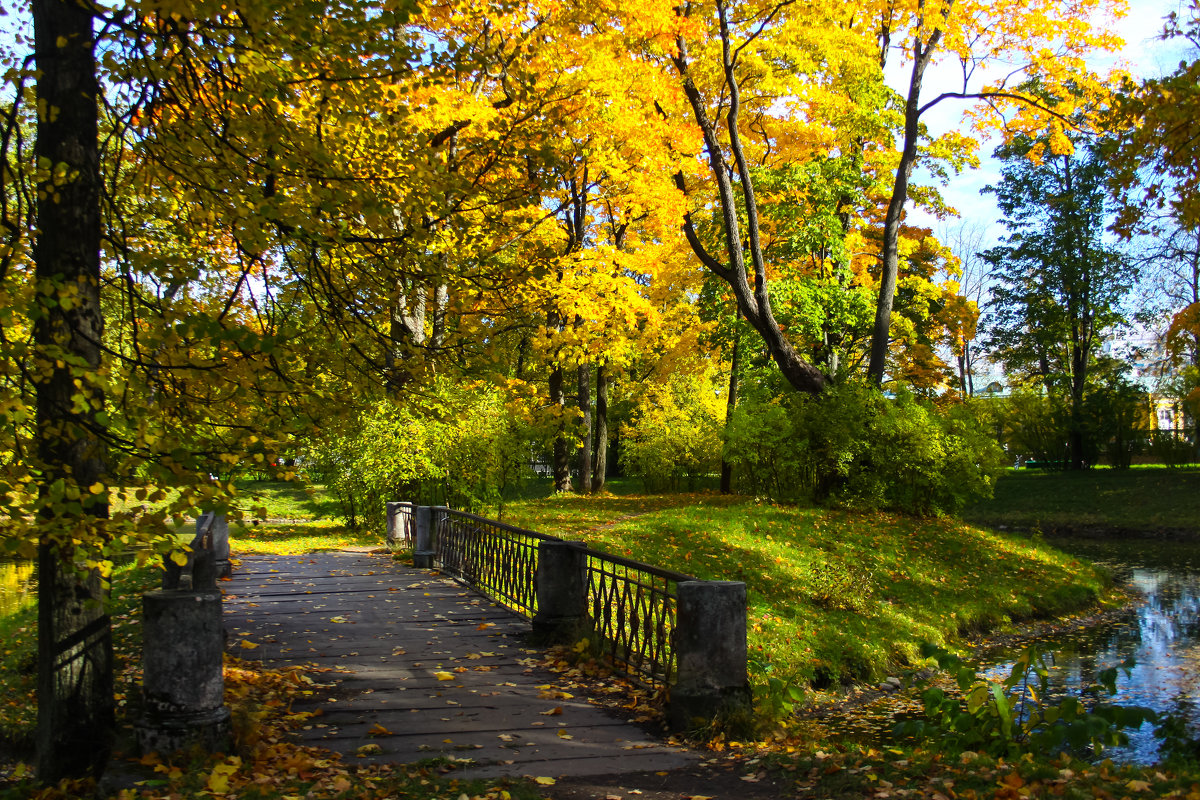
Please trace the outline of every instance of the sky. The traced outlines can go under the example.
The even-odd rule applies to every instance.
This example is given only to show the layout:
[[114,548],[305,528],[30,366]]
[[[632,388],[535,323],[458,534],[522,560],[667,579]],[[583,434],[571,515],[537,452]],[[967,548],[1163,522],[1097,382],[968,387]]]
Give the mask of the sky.
[[[1129,13],[1117,26],[1117,31],[1125,40],[1125,46],[1119,54],[1099,56],[1090,61],[1098,71],[1122,66],[1136,77],[1155,77],[1173,70],[1185,54],[1181,46],[1157,40],[1168,13],[1186,6],[1181,0],[1129,0]],[[979,191],[998,180],[1000,164],[990,156],[1000,139],[982,141],[979,151],[981,166],[955,177],[950,185],[941,189],[949,205],[959,211],[963,220],[980,223],[988,227],[988,242],[994,242],[1003,232],[994,198]],[[945,101],[929,111],[924,119],[934,134],[963,126],[962,116],[971,107],[966,101]],[[957,91],[961,85],[961,74],[956,64],[944,64],[927,76],[922,95],[931,98],[944,88]],[[907,90],[908,71],[892,70],[886,75],[890,85],[898,91]],[[938,230],[940,222],[917,210],[910,216],[911,221]]]

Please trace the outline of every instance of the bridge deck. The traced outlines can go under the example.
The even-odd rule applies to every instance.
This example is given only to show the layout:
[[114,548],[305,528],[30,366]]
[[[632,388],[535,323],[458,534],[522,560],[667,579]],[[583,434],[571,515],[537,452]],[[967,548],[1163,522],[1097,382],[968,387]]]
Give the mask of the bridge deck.
[[[554,673],[529,665],[535,652],[524,645],[528,622],[452,581],[393,561],[389,556],[342,553],[323,553],[294,557],[245,556],[225,589],[225,615],[231,653],[273,665],[311,664],[338,669],[324,678],[337,686],[318,691],[309,702],[294,704],[294,710],[322,709],[301,734],[303,741],[359,758],[404,763],[436,757],[472,760],[458,773],[467,776],[584,776],[648,770],[668,770],[695,763],[696,755],[670,747],[563,688]],[[380,754],[367,756],[354,754],[364,744],[379,744]],[[368,735],[378,725],[392,735]],[[251,650],[239,646],[242,639],[259,645]]]

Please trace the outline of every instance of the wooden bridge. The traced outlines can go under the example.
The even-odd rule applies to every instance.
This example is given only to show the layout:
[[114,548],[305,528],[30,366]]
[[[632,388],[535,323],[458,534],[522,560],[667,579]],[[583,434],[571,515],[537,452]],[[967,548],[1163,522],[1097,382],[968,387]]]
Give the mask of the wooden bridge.
[[[530,623],[452,580],[398,563],[386,555],[325,553],[302,556],[245,556],[225,589],[224,611],[231,653],[260,660],[267,666],[304,665],[333,668],[324,681],[337,684],[293,705],[294,711],[321,710],[301,732],[303,741],[345,754],[347,758],[405,763],[438,757],[460,760],[462,777],[509,776],[550,777],[598,775],[647,770],[669,770],[696,763],[697,757],[607,713],[563,686],[556,674],[532,665],[539,652],[524,644]],[[376,753],[358,755],[363,745],[379,745]],[[242,640],[258,647],[243,648]]]

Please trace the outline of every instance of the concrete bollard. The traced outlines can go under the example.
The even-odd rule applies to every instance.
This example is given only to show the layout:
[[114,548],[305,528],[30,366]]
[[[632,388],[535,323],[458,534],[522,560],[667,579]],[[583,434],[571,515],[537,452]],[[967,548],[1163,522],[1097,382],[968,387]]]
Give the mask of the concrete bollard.
[[143,717],[135,726],[141,752],[172,753],[197,746],[209,752],[228,751],[230,734],[230,711],[224,704],[223,657],[223,635],[220,593],[215,591],[164,590],[143,594]]
[[748,710],[752,703],[747,672],[747,595],[744,583],[719,581],[687,581],[676,584],[678,601],[674,644],[677,666],[675,681],[669,696],[668,721],[672,730],[679,731],[695,728],[724,713]]
[[588,632],[587,584],[586,555],[583,541],[539,541],[538,546],[538,565],[535,577],[535,587],[538,609],[532,620],[533,635],[539,640],[566,643],[571,643]]
[[216,580],[229,577],[232,573],[230,553],[228,521],[225,515],[206,511],[197,518],[195,535],[191,542],[186,564],[182,566],[167,558],[164,563],[165,568],[162,580],[162,590],[216,590]]
[[428,506],[417,506],[414,510],[414,528],[413,561],[414,567],[427,569],[433,568],[435,555],[433,508]]
[[386,531],[386,541],[389,548],[393,550],[401,548],[404,535],[402,528],[402,521],[401,510],[407,503],[390,501],[385,503]]

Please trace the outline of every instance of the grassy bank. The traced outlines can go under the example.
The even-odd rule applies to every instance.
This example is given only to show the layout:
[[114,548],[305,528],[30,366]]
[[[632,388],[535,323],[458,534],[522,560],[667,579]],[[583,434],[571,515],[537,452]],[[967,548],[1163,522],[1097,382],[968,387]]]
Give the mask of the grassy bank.
[[560,497],[511,505],[506,520],[539,531],[585,540],[594,547],[709,579],[741,580],[747,583],[750,603],[750,643],[753,653],[772,664],[775,674],[818,687],[881,678],[915,659],[921,641],[952,645],[962,634],[998,628],[1016,620],[1069,613],[1098,601],[1105,591],[1105,578],[1086,562],[1020,537],[999,535],[959,522],[779,506],[717,495],[669,495],[645,497]]
[[1010,470],[996,482],[994,498],[976,504],[964,512],[964,518],[977,524],[1054,533],[1083,533],[1112,531],[1150,534],[1162,532],[1200,536],[1200,468],[1143,467],[1127,470],[1097,469],[1075,472],[1043,472],[1035,470]]

